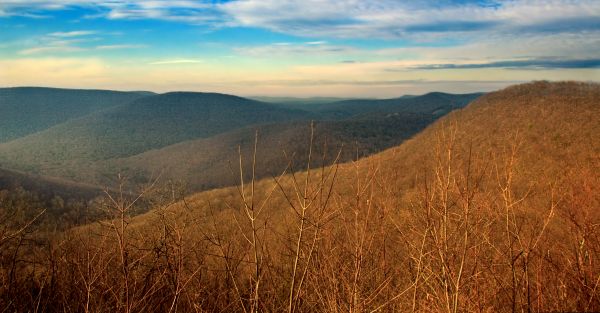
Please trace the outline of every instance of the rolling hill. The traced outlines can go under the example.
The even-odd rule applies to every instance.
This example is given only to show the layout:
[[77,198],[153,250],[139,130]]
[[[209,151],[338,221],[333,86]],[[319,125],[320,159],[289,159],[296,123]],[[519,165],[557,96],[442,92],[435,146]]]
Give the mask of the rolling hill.
[[[131,307],[139,311],[197,310],[319,312],[595,312],[600,310],[600,292],[598,288],[600,241],[600,84],[564,82],[538,82],[511,87],[482,96],[463,109],[452,111],[398,146],[359,160],[199,193],[179,200],[172,189],[145,195],[155,203],[153,211],[133,217],[128,214],[136,205],[116,200],[106,221],[76,228],[58,235],[47,245],[35,247],[23,254],[24,263],[37,265],[34,272],[27,266],[18,267],[17,296],[13,308],[38,307],[75,312],[89,304],[93,307]],[[245,175],[253,170],[249,162],[245,162]],[[274,125],[273,133],[283,132],[281,125]],[[54,283],[44,294],[37,290]],[[106,289],[115,296],[106,297]]]
[[[91,204],[97,200],[102,199],[105,195],[103,190],[94,186],[71,182],[59,179],[38,176],[4,169],[0,169],[0,217],[3,221],[3,227],[9,226],[7,221],[28,221],[38,217],[35,224],[39,227],[44,227],[49,231],[63,230],[78,225],[101,219],[99,208]],[[37,215],[44,210],[44,215]]]
[[[258,177],[270,175],[283,169],[287,163],[278,158],[284,148],[291,153],[305,151],[309,133],[309,120],[321,120],[317,125],[317,138],[326,138],[333,149],[347,145],[341,160],[348,160],[374,153],[398,144],[449,111],[461,106],[479,94],[465,95],[435,94],[386,100],[361,100],[326,103],[321,109],[310,112],[291,108],[287,105],[277,105],[221,94],[176,92],[146,97],[62,123],[46,130],[0,145],[0,166],[36,174],[101,185],[110,185],[118,172],[128,173],[139,183],[162,171],[165,178],[186,181],[191,190],[201,190],[232,184],[227,163],[236,157],[236,147],[241,144],[244,151],[248,152],[257,126],[265,140],[260,149],[268,168],[257,173]],[[192,175],[190,169],[202,171],[202,175]],[[317,110],[319,104],[302,104]],[[289,123],[298,120],[305,122]]]
[[[397,146],[357,161],[340,165],[340,173],[336,190],[342,196],[351,190],[351,185],[356,182],[356,167],[362,168],[359,174],[377,168],[377,179],[393,185],[391,197],[402,200],[416,191],[421,179],[431,174],[441,162],[450,162],[457,170],[465,166],[469,158],[478,165],[500,166],[514,152],[514,164],[519,172],[514,183],[521,189],[534,186],[538,187],[567,179],[575,179],[574,175],[584,170],[598,179],[600,164],[600,85],[593,83],[567,82],[534,82],[514,86],[482,96],[463,109],[452,112],[427,127],[421,132]],[[230,187],[195,194],[192,199],[200,204],[205,201],[221,197],[229,198],[236,188]],[[486,179],[495,180],[495,168],[487,167]],[[257,184],[262,188],[270,185],[272,179],[265,179]],[[482,188],[496,188],[492,185],[482,185]],[[455,155],[445,155],[449,151]]]
[[347,100],[351,100],[346,98],[328,97],[310,97],[306,98],[288,97],[278,97],[260,96],[255,97],[250,97],[250,99],[269,103],[286,105],[295,106],[330,103],[342,101]]
[[16,88],[0,88],[0,143],[6,142],[44,130],[69,120],[112,107],[122,105],[150,94],[143,92],[123,92],[99,90],[87,90],[65,89],[30,87],[18,87]]
[[[480,97],[466,108],[451,113],[399,146],[355,162],[311,172],[288,175],[278,180],[266,179],[244,187],[218,189],[196,194],[177,206],[133,218],[131,224],[147,244],[153,230],[165,223],[182,227],[177,234],[191,247],[208,241],[204,266],[208,272],[236,264],[236,269],[209,276],[189,291],[228,277],[241,286],[260,279],[260,299],[273,310],[288,300],[285,288],[298,288],[298,298],[293,294],[290,301],[298,310],[327,311],[359,307],[365,310],[408,311],[443,311],[450,305],[460,311],[509,311],[513,310],[592,311],[600,308],[597,285],[600,269],[593,261],[600,256],[599,224],[600,189],[600,88],[599,84],[567,82],[559,83],[536,82],[512,87]],[[202,299],[216,305],[227,305],[219,295],[235,289],[221,285],[216,291],[203,295]],[[250,290],[240,294],[240,305],[249,305]],[[199,258],[190,256],[187,260],[192,267]],[[294,278],[302,279],[305,285],[296,285]],[[171,219],[166,218],[167,211],[173,213]]]
[[145,97],[132,102],[66,122],[43,131],[0,145],[0,162],[2,166],[47,175],[71,178],[86,175],[93,171],[94,162],[114,158],[130,156],[190,139],[204,138],[247,125],[308,118],[309,114],[302,111],[286,109],[272,105],[233,96],[218,94],[190,93],[177,92]]
[[329,118],[338,119],[342,119],[355,118],[364,115],[382,115],[398,113],[418,113],[437,114],[441,116],[455,109],[463,107],[475,99],[482,95],[482,93],[464,94],[450,94],[438,92],[434,92],[418,96],[404,96],[399,98],[387,99],[363,99],[347,100],[327,103],[309,104],[302,105],[302,109],[318,113]]
[[[231,176],[229,165],[238,163],[238,147],[240,147],[243,157],[247,162],[251,160],[256,131],[258,134],[256,178],[275,176],[282,172],[291,160],[293,166],[290,170],[301,170],[297,167],[308,152],[311,131],[309,122],[281,123],[255,126],[238,129],[209,138],[186,141],[157,150],[151,150],[131,157],[106,161],[106,177],[109,173],[122,172],[128,174],[139,182],[144,182],[160,173],[164,180],[174,180],[186,183],[191,191],[209,189],[236,184],[238,179]],[[331,164],[341,149],[340,162],[348,161],[366,156],[396,145],[409,138],[433,122],[438,117],[428,114],[402,114],[379,119],[370,119],[339,121],[315,121],[314,126],[314,155],[315,163]]]
[[11,190],[19,188],[32,192],[43,198],[52,198],[56,196],[66,199],[77,199],[90,200],[96,197],[103,195],[103,190],[91,185],[79,184],[57,179],[32,175],[16,171],[4,169],[0,169],[0,190]]

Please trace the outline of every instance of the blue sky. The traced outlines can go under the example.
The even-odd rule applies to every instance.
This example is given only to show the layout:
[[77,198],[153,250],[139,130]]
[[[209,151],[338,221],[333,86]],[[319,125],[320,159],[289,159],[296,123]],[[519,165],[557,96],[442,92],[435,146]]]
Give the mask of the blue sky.
[[451,0],[437,1],[359,0],[332,1],[318,0],[242,0],[220,1],[193,0],[0,0],[0,86],[29,85],[80,88],[167,91],[175,90],[214,91],[243,95],[373,97],[389,97],[433,91],[464,92],[494,90],[513,83],[540,79],[600,81],[600,1],[550,0],[466,1]]

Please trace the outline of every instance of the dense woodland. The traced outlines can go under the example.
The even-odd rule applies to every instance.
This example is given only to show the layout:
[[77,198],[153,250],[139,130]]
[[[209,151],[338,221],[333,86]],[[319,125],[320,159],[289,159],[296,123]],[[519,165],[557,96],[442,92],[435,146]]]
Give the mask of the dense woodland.
[[[310,121],[318,121],[317,132],[328,133],[326,140],[334,150],[344,145],[353,148],[344,149],[343,161],[356,158],[357,149],[361,156],[381,151],[400,143],[448,112],[464,106],[481,94],[468,94],[460,95],[432,93],[417,97],[382,100],[362,100],[315,103],[308,100],[300,107],[292,107],[288,104],[271,104],[229,95],[208,93],[175,92],[157,95],[145,93],[116,93],[122,96],[135,95],[135,99],[125,103],[114,100],[114,91],[89,91],[34,88],[32,99],[25,97],[33,88],[9,88],[0,90],[0,110],[8,112],[0,118],[12,123],[0,123],[0,132],[13,133],[12,121],[22,119],[21,125],[34,125],[38,131],[0,144],[0,167],[77,182],[114,188],[118,184],[114,177],[120,172],[137,182],[148,182],[161,173],[165,178],[187,182],[190,192],[235,184],[228,175],[222,175],[223,169],[236,153],[238,145],[250,151],[256,129],[264,139],[261,149],[270,159],[260,158],[272,165],[267,169],[261,166],[256,177],[268,177],[286,166],[280,153],[284,150],[289,154],[304,154],[308,143]],[[68,117],[73,107],[88,108],[89,114]],[[24,111],[33,116],[26,120],[19,118],[19,107],[33,108]],[[56,124],[54,117],[60,115],[66,119]]]
[[[277,157],[261,153],[263,137],[248,128],[245,141],[251,148],[239,149],[222,173],[236,180],[236,185],[188,195],[184,185],[157,176],[142,185],[123,176],[101,197],[81,202],[97,215],[69,229],[50,226],[48,211],[61,206],[59,198],[42,199],[19,188],[0,192],[0,306],[7,312],[434,312],[600,312],[600,92],[599,84],[570,82],[556,83],[534,82],[483,95],[464,108],[453,111],[410,134],[385,151],[349,161],[344,146],[329,145],[325,138],[337,128],[318,122],[304,126],[303,148],[295,155],[281,153],[279,174],[257,179],[266,164],[260,159]],[[351,130],[361,129],[353,121],[345,121]],[[395,114],[383,111],[371,113],[381,117]]]

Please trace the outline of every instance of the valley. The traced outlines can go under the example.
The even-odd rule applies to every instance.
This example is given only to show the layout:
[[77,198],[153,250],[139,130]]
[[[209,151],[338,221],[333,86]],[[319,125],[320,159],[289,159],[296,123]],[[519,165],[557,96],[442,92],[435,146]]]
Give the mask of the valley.
[[[1,240],[3,262],[14,262],[19,279],[8,284],[2,295],[17,300],[16,293],[39,297],[48,311],[67,307],[77,311],[88,301],[99,307],[120,307],[126,293],[133,311],[165,310],[176,300],[180,310],[189,311],[197,304],[237,311],[312,311],[333,312],[340,308],[364,311],[444,311],[447,304],[468,312],[479,310],[594,311],[600,304],[597,291],[600,214],[600,87],[597,83],[539,81],[484,94],[454,95],[437,93],[391,100],[347,100],[320,105],[304,111],[227,96],[197,94],[153,95],[72,120],[0,145],[4,162],[61,178],[51,178],[10,170],[0,171],[2,217],[7,221]],[[97,179],[112,169],[123,173],[113,181]],[[23,297],[9,305],[25,309],[31,303]],[[48,284],[51,278],[54,288],[36,292],[41,284]],[[100,148],[80,155],[75,147]],[[24,249],[23,263],[12,257]],[[31,240],[31,244],[20,246],[18,240]],[[64,150],[64,157],[52,158]],[[105,290],[117,296],[105,297]]]
[[[284,170],[288,161],[282,152],[286,151],[289,156],[301,153],[308,143],[311,121],[317,121],[315,125],[317,137],[333,151],[346,145],[342,159],[346,161],[374,153],[398,144],[416,133],[441,116],[464,105],[481,94],[454,95],[437,93],[406,99],[337,101],[319,104],[311,103],[304,110],[221,94],[190,93],[176,92],[142,97],[140,92],[134,94],[140,97],[122,105],[112,99],[98,100],[98,106],[103,108],[87,115],[67,117],[73,107],[86,98],[78,98],[79,90],[53,90],[44,97],[48,103],[37,103],[47,89],[38,89],[31,100],[21,99],[21,105],[38,111],[28,113],[30,120],[19,123],[40,130],[0,144],[0,167],[104,187],[113,187],[118,174],[126,175],[136,183],[146,183],[159,173],[167,179],[176,179],[188,185],[191,191],[230,185],[228,162],[236,159],[238,145],[247,153],[253,145],[255,131],[261,136],[259,153],[269,157],[263,159],[269,167],[257,175],[262,178]],[[53,110],[57,116],[65,116],[65,122],[50,126],[48,121],[35,122],[46,116],[46,110]],[[15,116],[5,115],[2,132],[9,133],[13,126],[7,121],[15,121]],[[15,110],[17,99],[0,103],[0,107]],[[14,89],[4,89],[0,93],[14,94]],[[53,103],[61,103],[64,107],[58,107]],[[110,95],[120,93],[105,91]]]

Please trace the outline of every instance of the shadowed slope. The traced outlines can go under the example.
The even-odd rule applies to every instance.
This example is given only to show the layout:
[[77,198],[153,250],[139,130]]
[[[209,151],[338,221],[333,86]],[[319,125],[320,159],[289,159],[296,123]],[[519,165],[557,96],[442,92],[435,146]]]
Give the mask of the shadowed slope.
[[[235,184],[239,181],[231,175],[230,164],[236,164],[239,146],[244,157],[249,158],[252,152],[256,132],[258,132],[257,163],[256,177],[260,178],[279,175],[290,163],[290,170],[298,170],[297,165],[301,164],[307,153],[310,141],[310,122],[293,122],[295,123],[273,124],[239,129],[209,138],[183,142],[157,150],[153,150],[127,158],[107,161],[108,172],[124,171],[143,182],[160,173],[163,179],[177,180],[187,183],[190,190],[203,190]],[[315,122],[314,127],[316,140],[315,145],[315,160],[322,161],[323,153],[327,154],[325,164],[333,163],[336,153],[341,149],[340,161],[348,161],[366,156],[396,145],[418,132],[434,121],[436,116],[424,114],[403,114],[386,118],[328,122],[327,121]],[[327,144],[327,151],[323,151],[323,144]]]
[[136,101],[64,123],[42,132],[0,145],[0,163],[11,168],[70,178],[83,177],[94,172],[94,162],[114,158],[130,156],[183,141],[198,138],[205,138],[240,127],[255,124],[306,118],[305,112],[281,108],[268,104],[228,95],[178,92],[147,97]]
[[438,92],[434,92],[419,96],[406,96],[398,98],[377,100],[369,99],[348,100],[311,106],[307,105],[303,108],[334,118],[342,119],[354,117],[355,118],[366,114],[373,115],[383,115],[397,113],[420,113],[435,114],[441,116],[457,108],[462,108],[475,99],[482,95],[481,93],[465,94],[450,94]]

